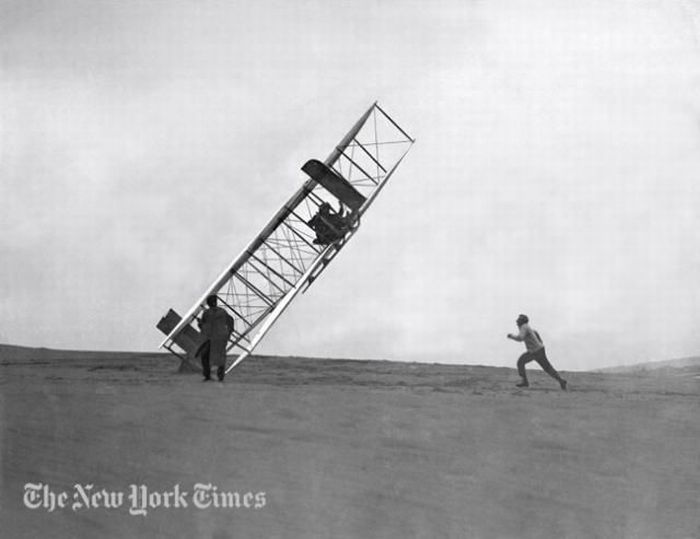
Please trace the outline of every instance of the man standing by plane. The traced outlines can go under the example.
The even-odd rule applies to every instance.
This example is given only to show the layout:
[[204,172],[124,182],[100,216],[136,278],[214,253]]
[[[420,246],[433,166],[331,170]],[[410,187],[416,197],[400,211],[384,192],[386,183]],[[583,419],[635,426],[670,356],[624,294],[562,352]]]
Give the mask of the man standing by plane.
[[559,382],[562,390],[567,390],[567,381],[563,379],[553,367],[549,361],[546,355],[544,344],[537,331],[531,328],[529,324],[529,319],[525,314],[520,314],[516,321],[519,331],[517,335],[508,333],[507,338],[517,341],[525,343],[526,348],[526,352],[519,357],[517,364],[518,372],[522,380],[516,387],[528,387],[529,383],[526,374],[525,365],[531,361],[535,361],[541,366],[544,371]]
[[218,299],[216,295],[209,295],[206,300],[208,308],[203,312],[199,325],[204,341],[198,353],[201,357],[204,377],[205,381],[211,380],[211,365],[215,365],[217,369],[217,376],[220,382],[224,379],[226,359],[226,350],[230,335],[234,328],[234,319],[222,308],[217,306]]

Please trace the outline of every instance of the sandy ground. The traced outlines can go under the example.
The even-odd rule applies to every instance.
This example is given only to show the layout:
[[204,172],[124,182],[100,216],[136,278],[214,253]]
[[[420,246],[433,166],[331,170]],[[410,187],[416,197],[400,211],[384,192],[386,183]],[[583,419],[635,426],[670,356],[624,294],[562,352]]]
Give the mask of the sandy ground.
[[[79,537],[346,538],[700,538],[700,379],[691,373],[654,375],[644,374],[566,373],[572,389],[564,394],[552,380],[533,367],[529,391],[514,388],[517,377],[511,368],[296,359],[261,358],[245,361],[223,384],[200,382],[200,376],[176,374],[176,362],[164,355],[60,352],[0,349],[1,462],[0,499],[2,537]],[[131,483],[160,494],[178,488],[188,506],[151,508],[145,516],[130,514],[128,496]],[[49,485],[55,495],[66,492],[66,508],[28,508],[24,503],[25,483]],[[193,491],[196,483],[216,485],[218,492],[238,493],[240,507],[195,507]],[[120,507],[71,507],[82,499],[75,485],[125,494]]]

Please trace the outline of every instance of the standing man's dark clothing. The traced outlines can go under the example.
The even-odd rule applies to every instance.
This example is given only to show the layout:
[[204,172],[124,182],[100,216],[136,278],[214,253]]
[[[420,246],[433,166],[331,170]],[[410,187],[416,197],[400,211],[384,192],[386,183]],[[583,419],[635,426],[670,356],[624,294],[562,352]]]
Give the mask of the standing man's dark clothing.
[[516,341],[524,342],[526,347],[526,352],[520,356],[517,363],[518,373],[522,379],[521,383],[517,384],[518,387],[528,387],[529,383],[526,374],[525,365],[531,361],[535,361],[541,366],[544,371],[559,382],[562,390],[566,390],[567,386],[567,381],[563,379],[553,367],[547,358],[544,344],[538,333],[529,326],[529,320],[527,316],[521,314],[518,318],[516,322],[519,328],[518,335],[508,334],[507,337]]
[[201,356],[204,380],[210,380],[211,368],[210,364],[217,366],[217,377],[222,382],[225,374],[226,350],[230,336],[234,328],[234,320],[224,309],[217,306],[217,299],[216,295],[207,297],[207,304],[209,308],[204,311],[199,324],[204,341],[198,352]]
[[200,346],[194,356],[199,356],[201,360],[204,380],[211,380],[210,353],[210,342],[206,339]]

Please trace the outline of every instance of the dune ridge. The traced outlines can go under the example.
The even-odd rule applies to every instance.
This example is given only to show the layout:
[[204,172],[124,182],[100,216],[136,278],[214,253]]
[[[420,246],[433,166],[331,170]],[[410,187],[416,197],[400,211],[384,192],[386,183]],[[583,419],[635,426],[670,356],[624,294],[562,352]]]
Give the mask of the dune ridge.
[[[197,375],[177,374],[177,361],[163,353],[61,351],[2,346],[0,350],[0,465],[0,511],[4,533],[11,537],[266,537],[388,537],[549,538],[687,538],[700,536],[700,460],[696,443],[700,436],[700,409],[697,378],[643,373],[567,373],[572,391],[564,392],[539,369],[531,369],[531,389],[517,390],[515,369],[499,367],[256,356],[242,363],[223,383],[202,383]],[[70,491],[77,483],[126,493],[132,484],[163,491],[177,487],[190,492],[196,483],[209,483],[224,491],[265,493],[266,505],[260,509],[160,508],[138,517],[124,509],[61,510],[50,513],[24,506],[22,495],[28,481]]]

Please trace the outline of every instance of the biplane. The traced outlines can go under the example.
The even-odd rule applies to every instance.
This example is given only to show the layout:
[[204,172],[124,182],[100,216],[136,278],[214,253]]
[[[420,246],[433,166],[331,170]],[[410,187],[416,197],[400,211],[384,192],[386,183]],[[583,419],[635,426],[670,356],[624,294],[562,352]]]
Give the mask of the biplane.
[[371,206],[412,146],[414,140],[375,102],[364,113],[324,160],[310,159],[300,168],[308,177],[303,184],[273,216],[260,232],[222,272],[183,317],[171,309],[155,326],[167,336],[160,345],[182,359],[182,366],[199,370],[195,355],[203,340],[197,326],[210,295],[217,295],[219,305],[236,321],[227,346],[227,373],[252,353],[273,325],[300,292],[305,292],[356,233],[362,217]]

